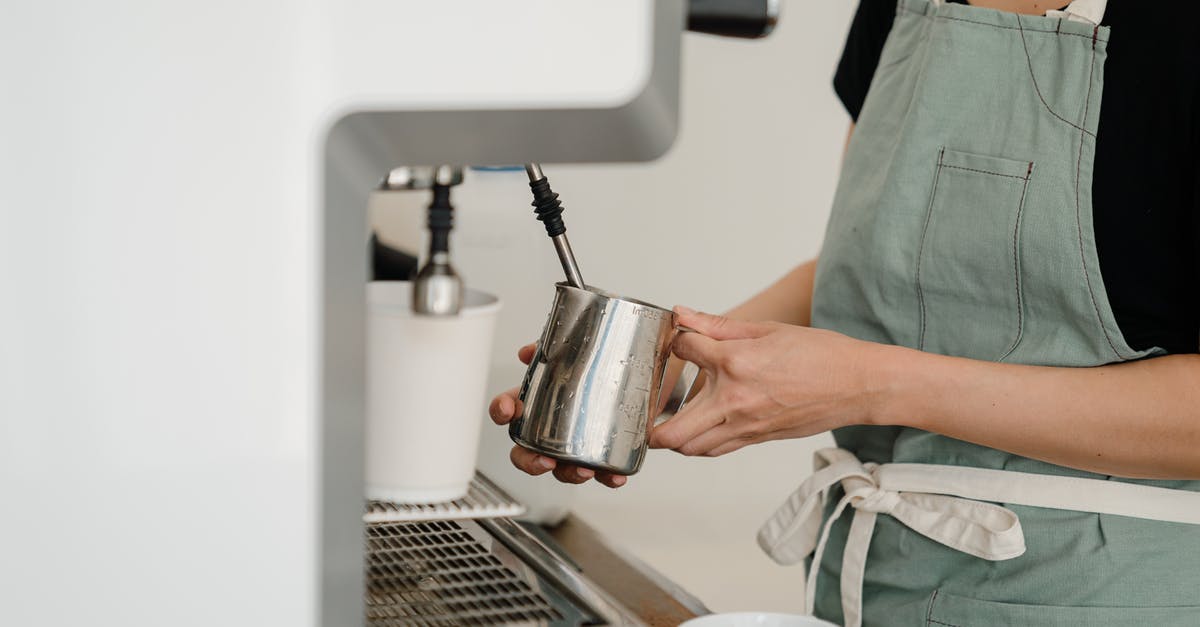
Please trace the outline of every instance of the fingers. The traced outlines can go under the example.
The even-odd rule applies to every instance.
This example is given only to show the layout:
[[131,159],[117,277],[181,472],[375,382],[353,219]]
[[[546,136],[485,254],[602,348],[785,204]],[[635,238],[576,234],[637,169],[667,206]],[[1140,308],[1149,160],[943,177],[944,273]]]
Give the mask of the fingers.
[[655,448],[665,448],[677,450],[703,434],[723,425],[727,422],[725,415],[712,407],[711,392],[706,389],[679,413],[653,429],[650,435],[650,447]]
[[552,471],[556,479],[562,482],[572,484],[582,484],[593,478],[604,485],[611,488],[619,488],[627,483],[628,477],[605,472],[596,472],[590,469],[559,462],[556,460],[519,446],[514,446],[510,452],[510,459],[514,466],[525,473],[536,476]]
[[719,340],[752,339],[767,335],[768,329],[764,324],[732,319],[722,316],[698,312],[686,307],[678,306],[673,309],[677,315],[677,324],[692,329],[707,337]]
[[672,352],[679,358],[696,364],[704,369],[714,370],[721,361],[724,349],[719,341],[698,333],[680,333],[675,336],[672,345]]
[[516,416],[521,415],[523,408],[522,404],[518,397],[519,393],[519,388],[513,388],[495,397],[489,405],[489,415],[493,421],[498,425],[504,425],[510,422]]
[[719,445],[703,453],[705,455],[709,457],[716,457],[731,453],[751,444],[755,443],[755,440],[748,438],[742,437],[730,439]]
[[593,478],[596,474],[593,470],[568,464],[560,464],[554,471],[554,475],[560,482],[574,484],[579,484],[584,483]]
[[[521,415],[523,408],[519,396],[519,388],[513,388],[502,393],[494,398],[489,406],[489,415],[494,422],[499,425],[504,425],[510,422],[515,417]],[[518,358],[527,365],[531,362],[536,350],[536,344],[529,344],[520,348],[518,352]]]
[[535,476],[543,474],[554,469],[557,477],[558,468],[555,460],[519,446],[514,446],[510,452],[510,460],[514,466],[526,473]]
[[751,443],[749,434],[740,432],[738,428],[729,424],[722,424],[697,436],[676,449],[680,453],[687,456],[717,456],[716,451],[725,449],[730,443],[741,442],[742,446]]
[[627,483],[628,478],[626,476],[603,472],[601,472],[596,474],[596,480],[604,485],[614,489],[619,488]]

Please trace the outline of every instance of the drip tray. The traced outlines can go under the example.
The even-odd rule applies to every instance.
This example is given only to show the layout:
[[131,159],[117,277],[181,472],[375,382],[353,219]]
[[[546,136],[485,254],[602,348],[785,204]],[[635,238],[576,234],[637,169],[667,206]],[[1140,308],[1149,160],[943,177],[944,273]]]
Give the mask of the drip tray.
[[472,520],[367,524],[366,529],[367,568],[366,623],[372,627],[475,625],[533,625],[560,626],[593,624],[599,621],[597,614],[550,583],[494,536]]
[[468,495],[453,502],[434,504],[405,504],[376,500],[368,501],[362,520],[367,523],[426,521],[457,519],[471,519],[522,516],[525,512],[525,507],[515,500],[489,479],[477,472],[470,485]]

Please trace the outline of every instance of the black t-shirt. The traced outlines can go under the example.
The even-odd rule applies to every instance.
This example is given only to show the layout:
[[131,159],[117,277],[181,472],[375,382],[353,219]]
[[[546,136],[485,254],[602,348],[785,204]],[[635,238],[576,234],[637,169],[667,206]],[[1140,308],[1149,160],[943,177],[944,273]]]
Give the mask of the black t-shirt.
[[[1200,158],[1200,33],[1200,2],[1147,3],[1130,0],[1110,0],[1103,24],[1111,27],[1097,139],[1093,189],[1094,227],[1104,283],[1119,326],[1131,346],[1138,350],[1158,345],[1171,353],[1200,353]],[[861,0],[834,81],[835,90],[852,117],[857,120],[895,15],[897,0]]]

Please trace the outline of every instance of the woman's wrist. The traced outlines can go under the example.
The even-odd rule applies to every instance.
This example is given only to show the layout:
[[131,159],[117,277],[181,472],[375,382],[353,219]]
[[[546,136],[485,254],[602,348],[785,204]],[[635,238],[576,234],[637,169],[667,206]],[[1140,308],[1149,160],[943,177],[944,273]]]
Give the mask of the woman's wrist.
[[931,369],[936,365],[932,359],[938,356],[903,347],[881,344],[872,344],[867,356],[868,366],[865,370],[868,374],[864,385],[867,399],[864,424],[875,426],[904,426],[929,429],[927,410],[921,401],[937,394],[934,385],[936,377],[930,376]]

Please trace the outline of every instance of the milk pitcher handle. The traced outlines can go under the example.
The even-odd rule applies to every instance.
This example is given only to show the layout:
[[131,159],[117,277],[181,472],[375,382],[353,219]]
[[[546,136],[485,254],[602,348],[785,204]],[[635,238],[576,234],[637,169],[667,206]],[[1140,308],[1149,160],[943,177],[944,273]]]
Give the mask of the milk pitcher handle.
[[[694,393],[696,385],[700,379],[701,371],[700,367],[690,361],[683,361],[683,366],[668,396],[662,412],[656,419],[655,424],[660,424],[684,409],[685,404],[690,401]],[[695,332],[695,330],[682,326],[677,326],[678,333]]]

